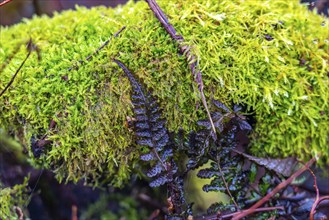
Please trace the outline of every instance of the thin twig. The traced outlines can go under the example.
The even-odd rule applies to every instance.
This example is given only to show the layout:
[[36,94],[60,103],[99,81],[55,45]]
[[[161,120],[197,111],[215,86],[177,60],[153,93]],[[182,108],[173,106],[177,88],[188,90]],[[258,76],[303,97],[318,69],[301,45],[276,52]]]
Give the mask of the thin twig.
[[[214,214],[212,215],[206,216],[194,217],[194,220],[217,220],[226,219],[231,217],[239,213],[242,213],[248,211],[246,210],[241,210],[243,211],[238,211],[236,212],[223,215],[222,215],[219,213]],[[278,206],[274,207],[268,207],[258,208],[253,211],[255,212],[262,212],[278,210],[284,210],[284,207],[282,206]]]
[[[317,179],[314,173],[310,168],[311,167],[306,167],[307,169],[313,177],[314,182],[314,186],[316,193],[316,198],[312,206],[310,213],[310,220],[314,220],[314,216],[316,208],[317,205],[319,200],[320,196],[319,190],[317,184]],[[301,162],[301,163],[305,164],[302,162]]]
[[13,0],[4,0],[4,1],[0,3],[0,7],[1,7],[6,4],[12,1]]
[[[27,205],[30,204],[31,200],[32,200],[33,194],[35,191],[40,180],[43,173],[44,173],[44,169],[41,169],[39,172],[38,177],[37,175],[37,179],[33,188],[29,194],[29,197],[28,195],[26,206],[23,208],[27,208]],[[32,182],[29,183],[32,184]],[[30,180],[31,182],[31,179]]]
[[198,62],[195,56],[191,54],[190,47],[186,45],[183,44],[184,40],[183,36],[179,35],[174,28],[169,22],[166,16],[159,6],[155,0],[145,0],[148,4],[150,8],[153,12],[155,16],[159,21],[173,40],[175,40],[178,44],[180,52],[181,53],[185,55],[187,60],[190,64],[190,68],[192,72],[194,79],[198,85],[198,89],[200,93],[202,102],[205,108],[214,133],[215,138],[216,136],[216,130],[209,110],[203,90],[204,88],[204,84],[203,84],[201,71],[198,68]]
[[255,210],[265,203],[266,202],[277,193],[284,188],[290,184],[291,182],[305,171],[306,171],[308,166],[309,168],[316,160],[317,159],[313,158],[312,159],[305,164],[305,165],[289,177],[289,178],[282,182],[277,186],[269,193],[255,204],[250,208],[241,213],[238,213],[233,216],[232,220],[237,220],[242,218],[255,212]]
[[28,53],[23,61],[13,76],[10,81],[2,91],[0,94],[0,97],[5,93],[10,86],[11,86],[19,72],[31,54],[34,49],[35,51],[35,46],[33,44],[31,39],[30,39],[27,45],[28,51]]
[[217,161],[217,165],[219,169],[221,176],[222,181],[223,181],[227,192],[234,204],[238,212],[239,209],[240,211],[240,209],[234,198],[231,193],[228,186],[227,181],[226,181],[223,173],[219,162],[219,158],[217,158],[216,161]]
[[[127,26],[123,26],[121,29],[114,34],[97,49],[91,54],[86,57],[85,60],[82,60],[78,61],[80,64],[84,62],[84,61],[88,61],[102,49],[109,44],[109,43],[113,37],[117,37],[126,27]],[[74,67],[71,67],[67,70],[71,71]]]
[[[280,209],[280,210],[284,210],[284,207],[282,206],[279,206],[275,207],[268,207],[258,208],[253,211],[255,212],[259,212],[272,211]],[[244,210],[242,211],[241,211],[234,213],[229,214],[221,216],[222,219],[228,218],[233,216],[237,214],[238,213],[243,213],[249,210]]]
[[316,199],[312,206],[310,213],[310,220],[313,220],[314,218],[315,211],[318,205],[324,200],[329,200],[329,195],[325,196],[324,196],[317,198],[319,199]]

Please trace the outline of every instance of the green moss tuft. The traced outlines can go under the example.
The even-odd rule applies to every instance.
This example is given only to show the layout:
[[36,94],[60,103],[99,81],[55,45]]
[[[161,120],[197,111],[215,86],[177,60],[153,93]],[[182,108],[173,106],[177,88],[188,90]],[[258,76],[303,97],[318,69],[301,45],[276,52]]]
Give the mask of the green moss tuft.
[[14,220],[19,219],[19,217],[15,209],[15,207],[19,208],[21,210],[25,207],[27,206],[28,199],[27,188],[29,176],[28,178],[27,176],[22,184],[18,184],[12,187],[3,187],[1,181],[0,184],[0,219],[9,219]]
[[[129,178],[129,172],[139,158],[139,149],[133,146],[132,134],[124,125],[127,116],[132,116],[128,81],[111,59],[115,57],[121,60],[151,88],[161,104],[170,130],[176,130],[180,127],[190,131],[197,119],[206,116],[188,66],[183,56],[179,56],[177,47],[154,17],[146,3],[141,1],[113,9],[102,7],[89,9],[78,7],[76,11],[66,11],[53,17],[35,17],[8,28],[1,26],[0,62],[5,62],[18,44],[32,38],[41,50],[42,60],[38,63],[36,53],[29,59],[12,86],[1,98],[0,113],[0,123],[3,128],[24,134],[24,141],[28,143],[31,137],[47,133],[53,144],[43,158],[43,162],[56,172],[58,179],[75,180],[83,179],[88,182],[111,181],[112,185],[119,186]],[[329,20],[309,11],[296,0],[256,1],[227,0],[219,1],[172,0],[159,2],[177,31],[183,35],[187,45],[193,45],[192,50],[198,57],[208,99],[213,97],[227,104],[232,102],[247,106],[248,111],[254,111],[257,121],[252,136],[252,151],[258,155],[284,156],[296,155],[302,160],[321,153],[324,163],[328,163],[329,151],[329,79],[328,74]],[[90,54],[123,26],[128,27],[94,58],[77,70],[67,71],[70,67]],[[0,91],[4,88],[27,53],[22,48],[1,74]],[[59,124],[49,133],[48,128],[51,118]],[[68,76],[68,81],[63,80],[62,76]]]

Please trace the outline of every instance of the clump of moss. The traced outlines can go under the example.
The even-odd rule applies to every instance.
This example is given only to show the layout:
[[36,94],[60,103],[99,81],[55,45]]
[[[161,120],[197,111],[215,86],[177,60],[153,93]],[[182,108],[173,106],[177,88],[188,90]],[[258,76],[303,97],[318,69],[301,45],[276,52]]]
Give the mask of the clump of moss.
[[28,182],[28,178],[27,176],[22,184],[18,184],[12,187],[4,187],[2,183],[0,181],[0,219],[10,219],[14,220],[16,219],[20,219],[20,215],[22,215],[22,209],[27,206],[28,199],[27,188]]
[[[146,3],[141,1],[112,9],[103,7],[89,9],[77,7],[76,11],[68,11],[49,17],[35,17],[8,28],[1,26],[0,62],[5,62],[18,44],[31,38],[40,49],[42,58],[39,63],[36,53],[29,59],[11,87],[1,98],[0,113],[0,124],[7,130],[23,133],[23,140],[29,143],[32,136],[39,137],[46,134],[53,143],[42,158],[42,162],[55,171],[59,180],[85,180],[96,184],[101,180],[119,186],[129,178],[129,172],[136,163],[140,154],[133,144],[133,135],[125,126],[126,116],[132,116],[129,94],[130,88],[128,81],[111,59],[118,58],[140,77],[159,99],[170,130],[176,130],[181,127],[189,131],[198,119],[206,116],[199,98],[198,91],[184,57],[179,55],[177,47],[150,11]],[[304,160],[320,153],[324,163],[328,163],[329,149],[329,110],[328,106],[329,94],[328,60],[329,40],[328,34],[329,20],[309,11],[296,0],[256,1],[225,0],[221,1],[172,0],[159,2],[177,31],[182,34],[199,60],[199,65],[202,70],[206,97],[220,100],[226,104],[234,103],[246,106],[246,111],[254,113],[257,121],[252,135],[251,150],[259,156],[286,156],[295,155]],[[25,56],[26,51],[21,49],[1,74],[0,90],[4,88]],[[111,40],[109,45],[90,61],[81,65],[77,63],[91,53],[123,26],[128,26],[120,36]],[[52,119],[57,122],[56,128],[49,131],[48,126]],[[79,66],[71,71],[67,69],[72,66]],[[36,163],[41,160],[31,160]]]

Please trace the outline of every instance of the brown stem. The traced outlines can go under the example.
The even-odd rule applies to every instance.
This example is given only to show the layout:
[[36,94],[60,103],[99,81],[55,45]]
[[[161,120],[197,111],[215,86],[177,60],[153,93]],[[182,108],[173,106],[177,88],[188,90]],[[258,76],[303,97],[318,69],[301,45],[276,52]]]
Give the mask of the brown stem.
[[223,181],[227,192],[234,204],[237,210],[240,210],[238,205],[235,201],[235,200],[230,191],[228,186],[227,181],[226,181],[223,173],[219,162],[219,158],[217,158],[217,165],[219,169],[221,176],[222,181]]
[[31,54],[31,53],[34,49],[33,50],[34,46],[32,44],[32,40],[30,39],[27,45],[28,51],[28,53],[23,61],[19,67],[16,71],[15,73],[8,84],[6,86],[1,92],[0,95],[0,97],[5,93],[10,86],[11,86],[19,72]]
[[[236,212],[227,214],[226,215],[216,214],[209,216],[207,216],[195,217],[194,220],[217,220],[226,219],[231,217],[237,214],[238,214],[248,211],[246,210]],[[280,210],[284,210],[284,207],[282,206],[279,206],[275,207],[268,207],[258,208],[253,211],[256,212],[261,212],[272,211],[280,209]]]
[[[284,207],[283,206],[280,206],[276,207],[268,207],[258,208],[253,211],[255,212],[259,212],[272,211],[280,209],[280,210],[284,210]],[[225,215],[221,216],[222,219],[228,218],[233,216],[239,213],[243,213],[248,211],[248,209],[246,210],[240,211],[238,212]]]
[[312,206],[310,213],[310,220],[313,220],[314,218],[315,212],[318,205],[324,200],[329,200],[329,195],[326,195],[328,196],[317,197],[315,201]]
[[12,1],[13,0],[4,0],[4,1],[0,3],[0,7],[1,7],[6,4]]
[[314,220],[314,216],[315,212],[319,199],[320,196],[319,191],[317,184],[317,180],[315,175],[313,171],[308,167],[306,167],[310,173],[313,177],[314,182],[314,186],[316,193],[316,198],[312,206],[310,213],[310,220]]
[[314,215],[317,207],[323,200],[329,200],[329,195],[325,196],[323,196],[318,198],[317,196],[317,198],[312,206],[310,213],[310,220],[313,220],[314,219]]
[[190,68],[194,79],[198,85],[198,89],[200,93],[202,102],[205,108],[214,133],[215,138],[216,136],[216,130],[209,110],[203,90],[204,88],[204,84],[203,84],[201,71],[198,68],[198,62],[195,56],[194,55],[190,56],[191,54],[190,47],[187,46],[183,44],[184,38],[180,35],[177,32],[171,24],[170,24],[168,19],[155,0],[145,0],[148,4],[150,8],[153,12],[155,16],[159,21],[173,40],[177,42],[179,47],[180,53],[184,54],[185,55],[187,60],[190,64]]
[[289,178],[282,182],[269,193],[255,204],[252,207],[241,213],[237,213],[233,216],[232,220],[237,220],[242,218],[255,212],[255,210],[265,203],[266,202],[277,193],[281,190],[287,186],[296,178],[309,168],[316,160],[317,159],[313,158],[312,159],[305,164],[305,165],[289,177]]

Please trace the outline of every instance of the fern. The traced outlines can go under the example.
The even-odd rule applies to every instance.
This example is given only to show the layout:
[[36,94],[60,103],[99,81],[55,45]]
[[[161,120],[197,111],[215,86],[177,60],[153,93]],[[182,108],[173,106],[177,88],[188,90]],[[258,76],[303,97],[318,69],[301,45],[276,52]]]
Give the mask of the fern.
[[[206,163],[210,160],[210,167],[199,170],[197,174],[199,178],[211,179],[210,183],[203,186],[203,190],[206,192],[214,191],[227,192],[233,201],[239,201],[243,194],[247,189],[249,179],[248,172],[243,169],[243,155],[233,152],[238,146],[240,137],[247,134],[251,129],[251,127],[247,121],[246,123],[246,118],[239,113],[240,109],[238,106],[234,106],[234,110],[230,112],[229,108],[222,103],[216,100],[212,100],[214,105],[218,111],[211,113],[217,133],[218,134],[214,135],[211,128],[211,123],[207,120],[200,120],[196,123],[202,128],[200,130],[191,132],[188,137],[188,141],[186,146],[186,150],[189,160],[186,166],[187,170],[194,169]],[[223,204],[217,203],[211,206],[208,211],[210,213],[216,210],[224,208]],[[242,200],[240,206],[244,205]]]
[[140,157],[141,161],[151,162],[151,167],[146,174],[149,177],[153,179],[149,185],[152,187],[158,187],[162,185],[167,184],[169,195],[172,202],[175,205],[173,210],[170,210],[172,215],[188,215],[190,211],[186,211],[183,214],[183,210],[190,210],[187,205],[184,196],[183,183],[183,179],[178,173],[178,168],[173,158],[173,149],[176,149],[169,135],[168,129],[166,127],[166,121],[162,117],[160,108],[156,100],[149,91],[147,91],[132,73],[128,69],[123,63],[117,60],[113,60],[118,64],[128,77],[132,88],[131,101],[133,105],[134,117],[135,117],[134,126],[135,135],[137,139],[136,142],[139,145],[148,147],[149,151]]
[[[204,192],[225,192],[230,196],[232,203],[225,205],[221,203],[213,203],[208,210],[208,214],[220,211],[224,213],[247,207],[255,201],[276,183],[271,180],[278,176],[288,176],[292,170],[291,166],[296,166],[296,161],[293,157],[282,160],[276,159],[257,158],[247,154],[242,140],[247,138],[248,133],[252,128],[244,116],[240,114],[241,107],[234,106],[232,111],[221,102],[213,99],[213,103],[217,110],[211,114],[216,130],[216,134],[214,134],[209,120],[199,120],[197,123],[201,129],[195,131],[191,131],[187,134],[181,129],[176,133],[170,133],[166,127],[166,121],[162,116],[161,111],[156,99],[144,88],[142,84],[128,69],[125,65],[117,60],[113,60],[123,69],[129,80],[132,88],[131,97],[134,112],[133,127],[136,138],[136,144],[148,148],[148,152],[140,156],[141,160],[151,165],[145,175],[151,178],[150,187],[158,187],[166,184],[170,202],[167,219],[184,219],[192,214],[191,210],[192,204],[187,204],[184,197],[184,177],[190,171],[196,169],[210,161],[210,167],[199,170],[197,174],[198,178],[211,179],[210,183],[203,186]],[[183,161],[177,161],[177,155],[188,158],[185,169],[178,171],[178,167]],[[267,171],[259,190],[255,189],[264,175],[257,172],[257,166]],[[250,182],[254,178],[254,183]],[[278,199],[277,203],[281,204]]]
[[[207,120],[200,120],[196,123],[200,126],[200,130],[190,132],[185,145],[185,149],[189,159],[186,165],[187,172],[192,169],[195,169],[209,161],[211,162],[209,167],[199,170],[197,174],[198,178],[211,179],[210,183],[203,186],[203,191],[208,192],[222,192],[226,193],[231,197],[232,203],[225,205],[221,203],[215,203],[210,206],[208,210],[208,214],[215,213],[219,211],[228,212],[238,209],[244,208],[256,201],[268,190],[278,183],[272,180],[278,180],[278,177],[287,177],[291,175],[293,170],[297,163],[295,158],[278,159],[258,158],[245,153],[247,150],[242,141],[247,138],[248,132],[252,129],[250,125],[246,120],[246,117],[240,114],[241,107],[234,106],[232,111],[222,103],[213,99],[213,103],[217,110],[211,113],[217,133],[216,135],[212,134],[211,123]],[[265,173],[256,168],[265,169]],[[283,204],[278,199],[277,204]],[[254,180],[252,180],[251,176],[254,176]],[[258,185],[261,181],[262,185]]]
[[168,131],[165,126],[166,122],[161,116],[160,108],[155,99],[150,92],[145,91],[141,84],[132,74],[124,64],[117,60],[114,60],[123,70],[127,76],[132,87],[131,101],[134,107],[133,109],[135,116],[135,120],[134,124],[135,130],[135,134],[137,138],[136,142],[138,145],[150,147],[150,152],[141,156],[141,159],[145,161],[157,161],[155,164],[146,175],[155,179],[149,185],[153,187],[163,185],[168,182],[172,181],[168,174],[177,171],[172,168],[172,164],[168,163],[172,157],[172,149],[169,143],[170,141]]

